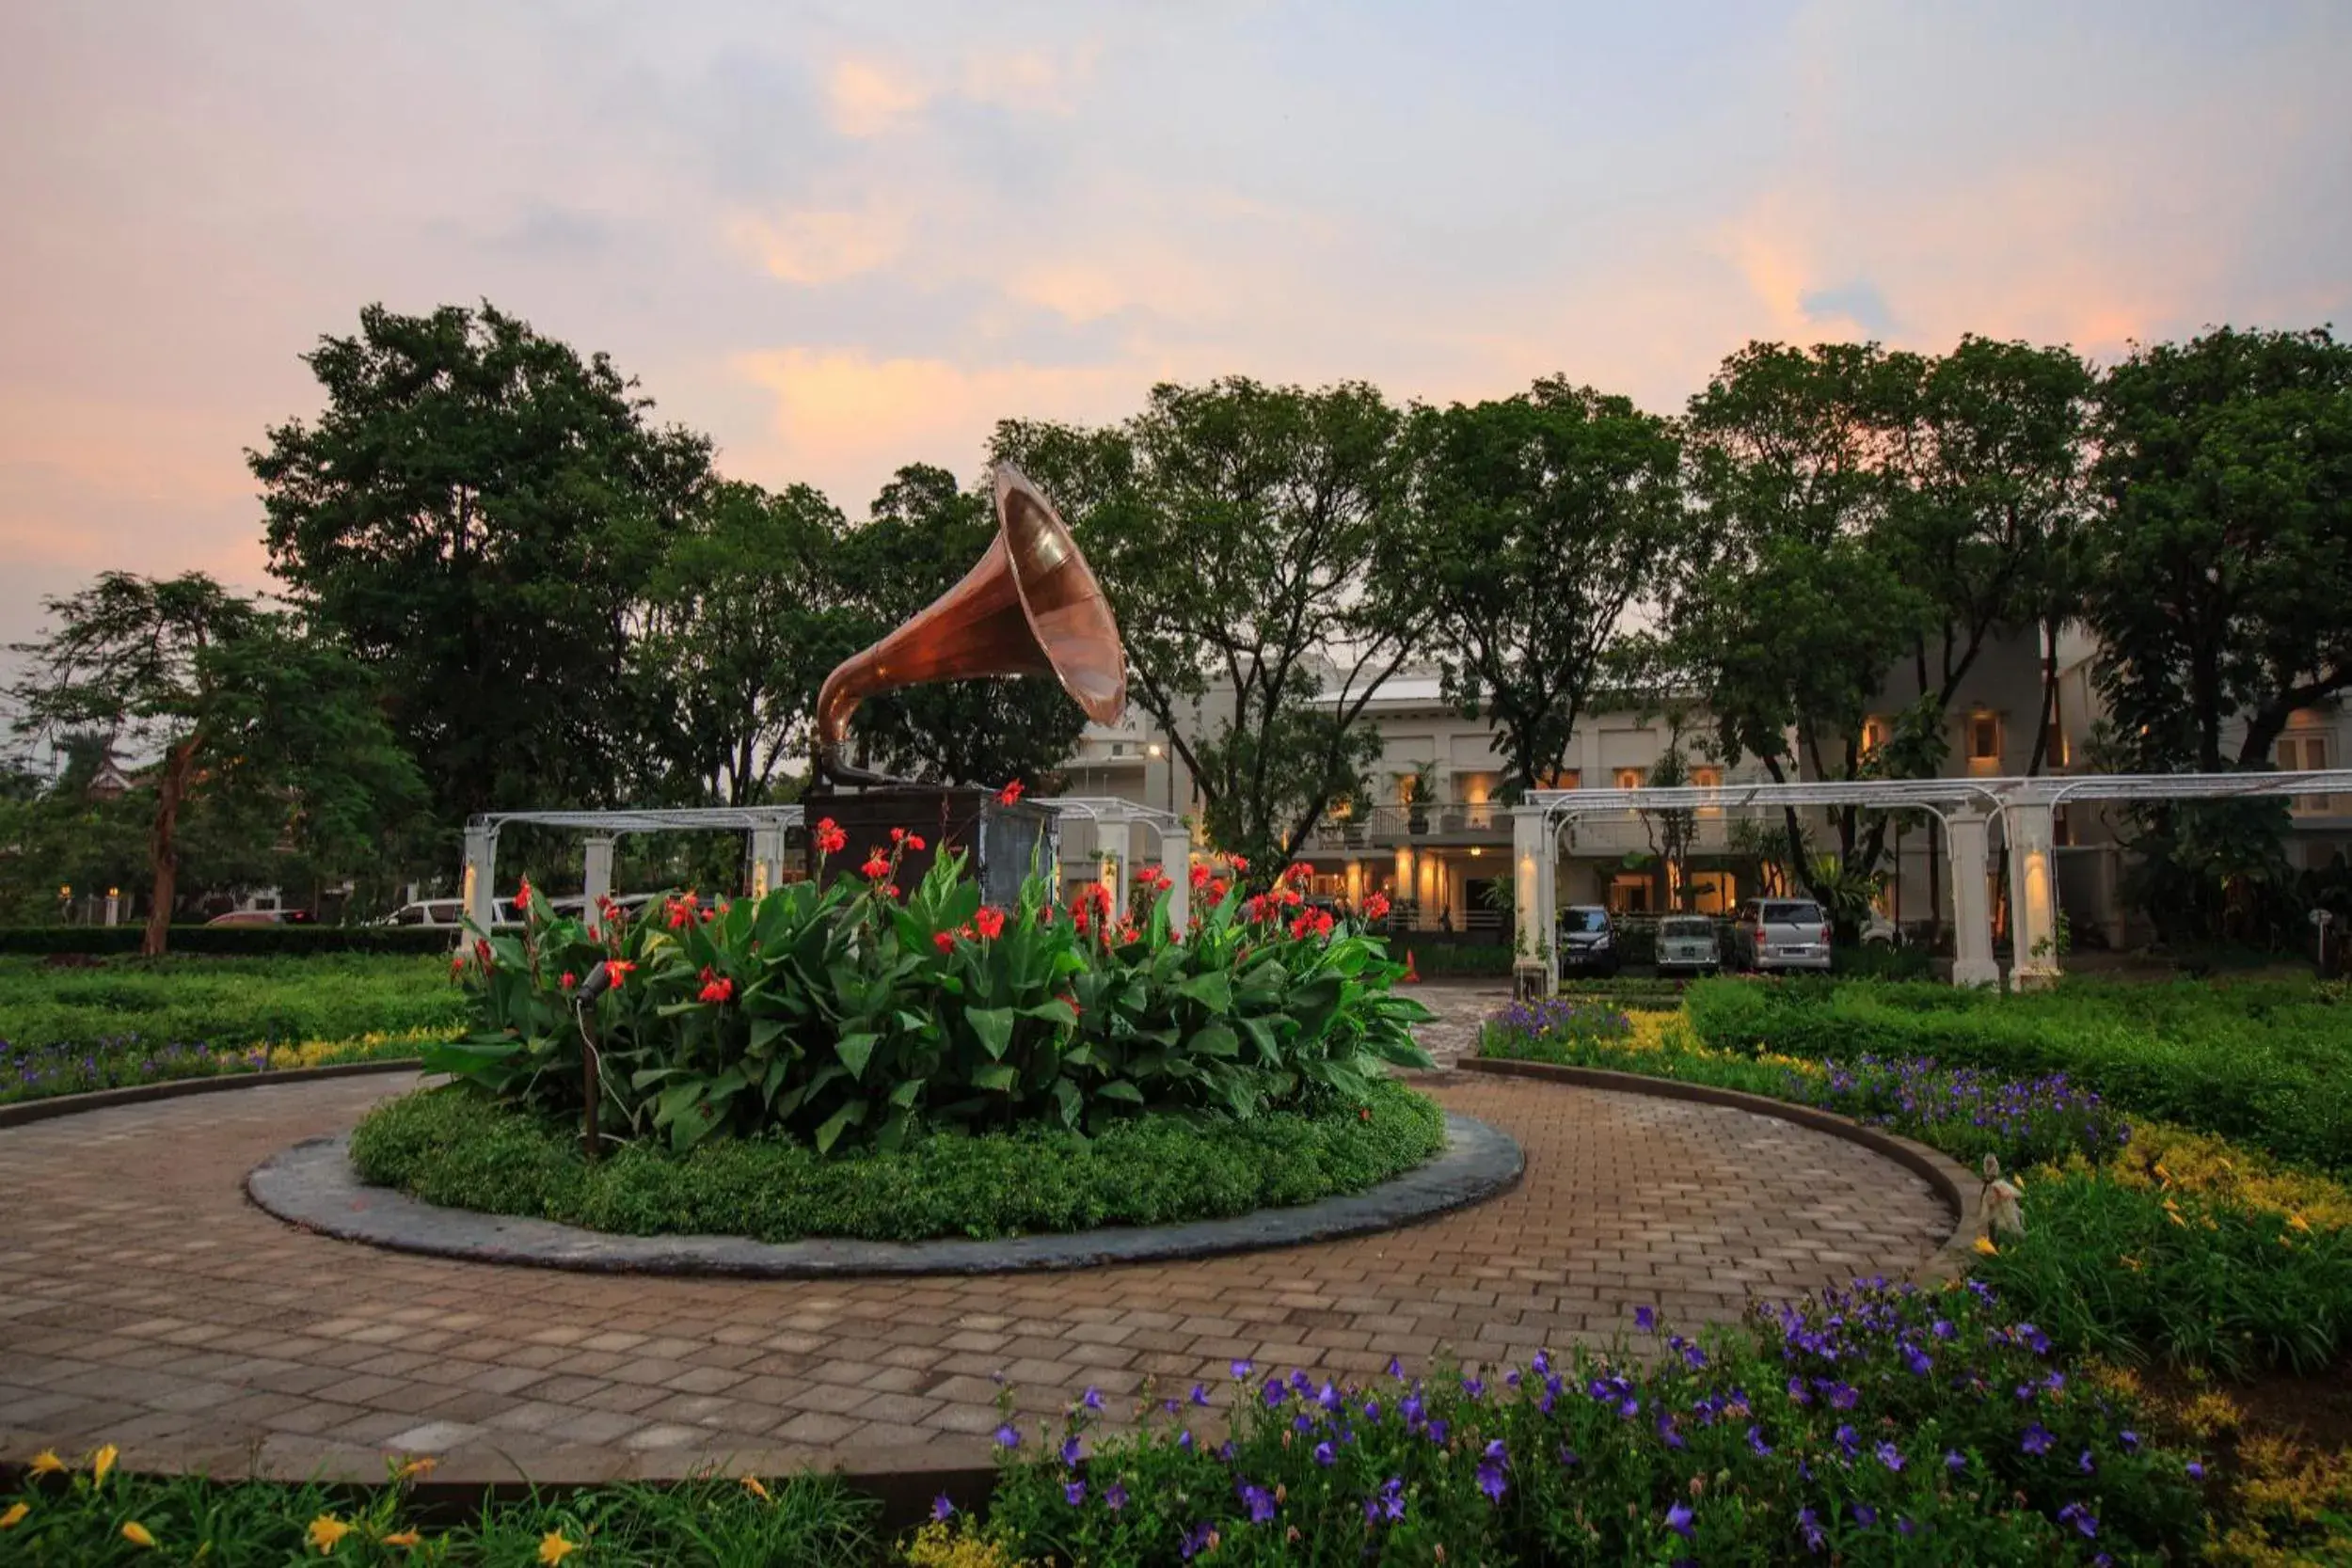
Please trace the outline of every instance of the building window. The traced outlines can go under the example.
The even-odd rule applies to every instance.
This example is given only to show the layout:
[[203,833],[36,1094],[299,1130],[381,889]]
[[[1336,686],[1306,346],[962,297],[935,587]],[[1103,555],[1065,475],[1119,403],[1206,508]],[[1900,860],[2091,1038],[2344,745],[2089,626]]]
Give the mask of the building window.
[[[1716,789],[1723,785],[1723,774],[1720,767],[1704,766],[1690,768],[1690,782],[1692,787]],[[1696,815],[1704,818],[1716,818],[1722,816],[1721,807],[1701,807]]]
[[1971,770],[1975,772],[1997,771],[2002,758],[2001,721],[1996,714],[1980,710],[1970,715],[1966,723],[1966,752]]
[[1110,743],[1109,753],[1112,757],[1122,757],[1125,753],[1126,747],[1124,741],[1114,741]]
[[1714,915],[1729,914],[1737,907],[1736,879],[1730,872],[1702,871],[1690,874],[1688,884],[1688,906],[1693,912]]
[[1868,717],[1864,721],[1860,740],[1860,750],[1866,759],[1885,746],[1889,737],[1889,729],[1886,720],[1877,717]]
[[2045,740],[2045,766],[2063,768],[2072,763],[2068,738],[2061,719],[2054,713],[2047,730]]
[[1645,873],[1621,873],[1614,876],[1610,886],[1608,903],[1613,912],[1623,914],[1645,914],[1652,912],[1653,880]]
[[1557,769],[1544,777],[1538,787],[1562,790],[1574,790],[1581,788],[1580,769]]
[[1645,787],[1645,770],[1638,768],[1619,768],[1614,774],[1615,787],[1622,791]]
[[[2321,771],[2328,768],[2327,737],[2323,735],[2289,735],[2281,736],[2277,745],[2279,766],[2281,771]],[[2332,815],[2333,797],[2328,795],[2294,796],[2289,808],[2294,815]]]

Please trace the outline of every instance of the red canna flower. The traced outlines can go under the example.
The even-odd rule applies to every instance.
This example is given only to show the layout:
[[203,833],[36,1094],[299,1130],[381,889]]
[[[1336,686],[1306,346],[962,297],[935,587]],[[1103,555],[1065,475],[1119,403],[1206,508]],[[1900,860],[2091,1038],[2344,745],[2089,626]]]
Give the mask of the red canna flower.
[[487,940],[477,938],[475,943],[475,954],[478,963],[485,971],[493,967],[493,951]]
[[934,933],[932,938],[934,945],[941,954],[952,953],[954,946],[954,938],[952,934],[945,930]]
[[616,958],[607,960],[605,965],[611,989],[617,990],[623,986],[626,975],[637,968],[635,962]]
[[846,833],[832,817],[826,817],[819,820],[815,831],[815,846],[821,856],[839,852],[846,847],[847,838]]
[[878,849],[871,852],[868,859],[861,868],[862,874],[869,879],[879,882],[888,878],[891,872],[890,864]]
[[1229,885],[1225,879],[1216,878],[1210,881],[1210,895],[1214,900],[1221,902],[1229,890]]
[[1212,874],[1205,864],[1196,864],[1191,867],[1189,875],[1190,885],[1197,891],[1206,886],[1211,879]]
[[901,888],[897,883],[890,883],[882,890],[885,896],[894,901],[901,899],[903,895]]
[[1004,786],[997,796],[1001,804],[1010,806],[1018,803],[1024,794],[1025,786],[1021,781],[1016,778]]
[[977,935],[972,924],[967,923],[959,928],[957,934],[960,939],[967,942],[977,940]]
[[515,906],[518,911],[527,911],[531,907],[532,891],[526,876],[521,881],[514,900]]
[[992,941],[997,939],[1001,934],[1006,919],[1005,911],[992,906],[983,906],[976,912],[973,923],[981,938]]
[[1309,882],[1313,875],[1311,866],[1305,863],[1296,863],[1286,868],[1284,879],[1295,884],[1303,885]]
[[573,989],[577,983],[577,975],[572,972],[566,971],[561,975],[560,984],[561,988],[567,991]]
[[1135,925],[1130,922],[1121,926],[1120,929],[1120,940],[1123,942],[1131,943],[1136,942],[1139,934]]
[[1367,896],[1362,907],[1363,917],[1368,921],[1377,921],[1387,918],[1391,911],[1391,900],[1383,894],[1375,892]]
[[1227,860],[1232,870],[1238,873],[1247,873],[1249,863],[1244,856],[1236,855],[1228,855]]
[[922,852],[926,847],[926,841],[918,835],[909,834],[905,840],[906,848],[912,852]]
[[1037,916],[1037,922],[1041,927],[1052,925],[1055,914],[1055,906],[1047,902],[1040,907]]
[[699,999],[703,1004],[715,1006],[724,1004],[733,998],[735,988],[731,978],[722,977],[710,981],[703,987],[699,994]]
[[1315,912],[1315,934],[1320,937],[1328,937],[1334,928],[1335,918],[1331,911],[1326,910]]
[[906,829],[899,827],[893,827],[890,831],[890,837],[894,844],[904,842],[908,836]]

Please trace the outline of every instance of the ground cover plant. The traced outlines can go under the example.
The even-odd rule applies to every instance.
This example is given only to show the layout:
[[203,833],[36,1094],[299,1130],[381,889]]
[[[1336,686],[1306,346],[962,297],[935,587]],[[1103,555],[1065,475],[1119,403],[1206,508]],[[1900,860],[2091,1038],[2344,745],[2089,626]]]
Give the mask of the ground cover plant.
[[828,1478],[702,1480],[667,1488],[626,1483],[483,1506],[459,1522],[441,1522],[415,1504],[410,1487],[433,1467],[429,1458],[395,1467],[390,1484],[377,1490],[149,1477],[119,1467],[121,1455],[111,1445],[69,1464],[51,1453],[37,1459],[13,1500],[0,1498],[0,1560],[40,1568],[100,1568],[106,1564],[218,1563],[224,1567],[304,1561],[486,1568],[568,1564],[573,1568],[759,1568],[781,1563],[828,1568],[876,1563],[882,1557],[876,1506]]
[[2227,1136],[2242,1145],[2318,1168],[2352,1173],[2352,1010],[2336,989],[2286,982],[2110,984],[2071,980],[2051,990],[2015,995],[1944,986],[1846,982],[1704,982],[1690,988],[1684,1009],[1704,1043],[1729,1053],[1770,1053],[1806,1059],[1927,1059],[2023,1078],[2060,1071],[2127,1113]]
[[0,1102],[157,1081],[417,1053],[427,1042],[453,1037],[467,1025],[467,999],[451,982],[445,958],[338,956],[310,958],[130,958],[87,966],[53,967],[38,960],[0,958]]
[[863,1146],[824,1155],[786,1135],[708,1139],[681,1154],[658,1140],[638,1141],[594,1164],[581,1157],[578,1125],[515,1114],[461,1088],[414,1094],[376,1108],[353,1133],[352,1161],[361,1179],[442,1205],[550,1219],[619,1234],[735,1234],[775,1243],[818,1235],[899,1242],[1080,1230],[1109,1225],[1158,1225],[1231,1215],[1366,1189],[1430,1159],[1444,1147],[1443,1118],[1428,1099],[1386,1080],[1369,1085],[1359,1103],[1249,1117],[1168,1116],[1116,1120],[1090,1136],[1051,1124],[968,1136],[916,1137],[888,1151]]
[[[1101,883],[1082,883],[1067,909],[1032,875],[1010,908],[985,906],[960,855],[942,855],[912,893],[897,886],[898,858],[918,837],[870,848],[856,877],[830,877],[824,861],[848,846],[831,822],[818,823],[818,877],[752,899],[705,904],[691,894],[648,907],[632,922],[611,917],[600,938],[525,895],[524,928],[481,939],[466,973],[479,1024],[469,1039],[427,1053],[427,1063],[522,1111],[570,1117],[583,1109],[583,1020],[594,1019],[600,1120],[619,1137],[659,1137],[681,1152],[711,1137],[777,1132],[823,1152],[840,1147],[900,1148],[925,1134],[1046,1126],[1095,1132],[1149,1113],[1258,1115],[1359,1103],[1388,1065],[1429,1065],[1409,1031],[1428,1011],[1390,988],[1402,972],[1377,939],[1307,908],[1294,878],[1248,898],[1196,870],[1202,911],[1183,933],[1170,929],[1164,898],[1119,921]],[[591,1002],[581,988],[594,975],[612,983]]]
[[[2187,1556],[2201,1533],[2199,1456],[2153,1442],[2128,1400],[2070,1381],[2035,1326],[2007,1320],[1984,1286],[1931,1291],[1871,1283],[1756,1314],[1746,1323],[1693,1340],[1666,1336],[1645,1308],[1639,1354],[1621,1343],[1504,1368],[1343,1385],[1237,1362],[1228,1387],[1166,1390],[1139,1435],[1098,1436],[1083,1401],[1058,1429],[999,1432],[1010,1461],[986,1517],[967,1528],[1013,1558],[1108,1563],[1608,1562],[1907,1562],[2153,1561]],[[1231,1437],[1220,1443],[1195,1431],[1231,1406]]]

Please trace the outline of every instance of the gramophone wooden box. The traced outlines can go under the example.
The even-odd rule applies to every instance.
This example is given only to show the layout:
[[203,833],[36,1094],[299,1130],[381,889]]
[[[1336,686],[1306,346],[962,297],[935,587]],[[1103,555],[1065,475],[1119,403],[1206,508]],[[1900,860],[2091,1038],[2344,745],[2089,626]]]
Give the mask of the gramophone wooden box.
[[901,829],[925,840],[924,850],[904,852],[896,881],[910,894],[944,849],[963,850],[988,903],[1009,907],[1032,868],[1050,877],[1057,862],[1057,815],[1049,808],[1024,802],[1007,805],[995,791],[980,787],[894,784],[870,788],[827,791],[812,795],[804,804],[811,819],[830,816],[847,835],[846,848],[828,862],[834,876],[857,879],[870,850],[890,851],[892,829]]

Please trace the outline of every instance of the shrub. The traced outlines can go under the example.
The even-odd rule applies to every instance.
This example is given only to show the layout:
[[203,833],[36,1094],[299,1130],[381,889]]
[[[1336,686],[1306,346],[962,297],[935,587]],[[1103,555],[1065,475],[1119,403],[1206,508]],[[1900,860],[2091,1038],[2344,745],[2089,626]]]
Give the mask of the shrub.
[[[1164,1408],[1138,1435],[1094,1440],[1085,1404],[1033,1446],[1021,1433],[985,1529],[1011,1556],[1109,1564],[1176,1564],[1215,1540],[1214,1562],[1776,1562],[1799,1560],[1993,1562],[2185,1558],[2200,1540],[2199,1497],[2185,1457],[2143,1437],[2128,1402],[2081,1392],[2050,1366],[2039,1332],[2001,1322],[1973,1290],[1931,1293],[1871,1286],[1774,1310],[1697,1343],[1671,1337],[1652,1355],[1579,1347],[1558,1363],[1537,1354],[1524,1369],[1346,1386],[1240,1364],[1225,1401],[1200,1390]],[[1232,1441],[1215,1449],[1189,1425],[1200,1402],[1231,1402]]]
[[2099,1171],[2078,1167],[2028,1183],[2026,1234],[2005,1237],[1978,1269],[2015,1310],[2029,1317],[2067,1349],[2128,1363],[2157,1357],[2180,1367],[2214,1367],[2239,1378],[2276,1367],[2314,1374],[2335,1360],[2352,1336],[2352,1234],[2235,1202],[2127,1184]]
[[2053,991],[2010,996],[1941,986],[1846,982],[1760,983],[1712,980],[1690,988],[1685,1009],[1703,1040],[1721,1051],[1851,1061],[1861,1057],[1922,1058],[2023,1077],[2061,1071],[2123,1111],[2224,1135],[2292,1161],[2326,1169],[2352,1170],[2352,1008],[2331,1005],[2311,987],[2094,986],[2071,983]]
[[898,853],[875,850],[855,883],[820,879],[787,885],[759,899],[705,905],[690,895],[645,908],[632,924],[612,918],[603,942],[527,895],[524,930],[480,940],[468,974],[481,1027],[472,1039],[427,1053],[428,1067],[464,1076],[503,1100],[556,1116],[583,1106],[579,982],[600,965],[619,981],[594,1003],[603,1117],[627,1136],[662,1135],[681,1150],[710,1135],[780,1130],[824,1151],[842,1142],[897,1148],[928,1128],[1008,1129],[1034,1123],[1098,1131],[1142,1112],[1215,1110],[1242,1119],[1277,1109],[1361,1101],[1386,1063],[1429,1065],[1409,1031],[1428,1011],[1389,989],[1397,974],[1379,942],[1310,911],[1288,878],[1268,895],[1217,898],[1179,942],[1158,899],[1135,922],[1115,926],[1101,884],[1084,883],[1072,908],[1059,911],[1035,876],[1009,911],[984,907],[960,856],[943,856],[903,903],[894,883]]
[[1107,1225],[1162,1225],[1288,1205],[1370,1187],[1433,1156],[1444,1144],[1442,1116],[1428,1100],[1390,1080],[1369,1085],[1364,1104],[1311,1115],[1278,1111],[1248,1119],[1168,1116],[1116,1121],[1093,1137],[1038,1124],[1018,1132],[918,1137],[889,1152],[867,1148],[823,1157],[783,1135],[707,1140],[682,1155],[642,1142],[591,1164],[579,1154],[578,1123],[557,1124],[493,1103],[463,1085],[417,1093],[374,1108],[353,1133],[352,1163],[364,1180],[406,1191],[429,1202],[498,1213],[527,1214],[623,1234],[728,1234],[779,1243],[816,1235],[894,1241],[1081,1230]]
[[181,958],[115,960],[94,968],[56,970],[30,959],[0,959],[0,1037],[22,1051],[68,1046],[152,1053],[172,1046],[217,1051],[308,1040],[351,1038],[373,1033],[463,1029],[469,1011],[466,996],[449,982],[446,963],[429,958],[343,956],[308,959]]

